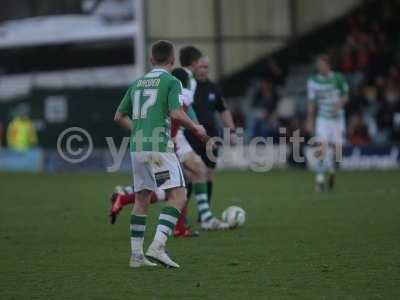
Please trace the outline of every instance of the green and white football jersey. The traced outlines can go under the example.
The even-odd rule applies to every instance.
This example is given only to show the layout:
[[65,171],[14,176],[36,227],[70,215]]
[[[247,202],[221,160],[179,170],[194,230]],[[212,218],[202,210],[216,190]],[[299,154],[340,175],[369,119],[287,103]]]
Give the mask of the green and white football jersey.
[[185,67],[183,69],[185,70],[188,75],[188,85],[186,89],[184,89],[185,99],[184,104],[187,108],[187,113],[190,119],[195,122],[196,122],[197,124],[198,120],[195,110],[193,109],[194,97],[197,86],[197,82],[191,70]]
[[193,102],[195,92],[197,87],[197,83],[192,71],[190,69],[186,68],[184,68],[188,75],[188,86],[187,88],[190,92],[191,99],[190,100],[190,104],[194,103]]
[[308,81],[307,88],[308,96],[308,100],[316,104],[317,106],[317,117],[325,119],[333,119],[344,118],[344,111],[342,108],[339,112],[335,113],[334,110],[336,103],[340,101],[343,96],[348,96],[349,88],[342,74],[335,72],[331,72],[329,75],[325,76],[320,75],[320,74],[312,76]]
[[169,112],[175,110],[181,110],[181,101],[182,87],[180,81],[163,69],[154,69],[142,77],[134,81],[127,91],[118,108],[118,111],[131,117],[132,123],[130,146],[131,152],[151,151],[158,152],[174,152],[174,145],[170,136],[170,121]]

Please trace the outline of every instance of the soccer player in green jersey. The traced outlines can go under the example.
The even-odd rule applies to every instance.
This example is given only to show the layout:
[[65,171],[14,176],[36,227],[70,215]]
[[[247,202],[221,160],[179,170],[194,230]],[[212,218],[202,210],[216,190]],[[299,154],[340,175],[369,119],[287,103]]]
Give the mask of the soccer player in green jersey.
[[[186,202],[186,192],[182,169],[174,151],[174,145],[170,136],[170,118],[174,119],[203,139],[208,139],[204,128],[191,120],[181,107],[182,89],[181,83],[169,73],[174,65],[174,47],[169,41],[158,41],[151,48],[151,63],[154,68],[148,73],[134,81],[126,93],[117,110],[115,117],[115,121],[124,127],[131,130],[130,146],[136,199],[131,217],[131,246],[132,254],[130,260],[130,267],[155,266],[147,258],[169,267],[179,268],[179,265],[170,258],[165,250],[167,240],[173,231],[182,209]],[[161,211],[155,236],[144,257],[143,246],[143,241],[151,192],[158,188],[166,191],[167,199],[167,204]]]
[[349,88],[342,74],[332,71],[328,55],[322,55],[317,58],[316,64],[317,74],[309,78],[307,87],[308,97],[308,105],[307,128],[310,133],[314,133],[321,148],[317,152],[317,166],[315,167],[316,175],[316,191],[323,191],[326,186],[326,181],[325,174],[329,172],[328,187],[332,189],[335,183],[335,173],[337,152],[341,147],[344,141],[345,127],[345,116],[344,107],[348,99]]

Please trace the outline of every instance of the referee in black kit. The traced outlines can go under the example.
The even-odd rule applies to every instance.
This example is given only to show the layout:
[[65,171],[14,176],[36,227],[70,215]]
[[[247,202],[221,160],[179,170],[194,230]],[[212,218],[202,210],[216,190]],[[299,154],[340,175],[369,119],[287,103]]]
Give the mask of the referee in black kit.
[[[215,83],[208,79],[209,65],[209,59],[206,57],[202,57],[199,61],[198,65],[195,70],[195,76],[197,81],[197,85],[194,97],[194,101],[192,105],[196,113],[199,123],[205,127],[207,133],[210,137],[221,136],[221,128],[219,128],[215,116],[217,111],[219,113],[225,128],[229,128],[231,136],[230,139],[233,143],[237,140],[236,131],[231,113],[227,107],[219,89]],[[214,171],[216,167],[216,162],[209,159],[206,152],[206,145],[200,141],[192,134],[188,131],[185,131],[185,135],[190,144],[195,152],[200,156],[207,167],[207,174],[208,196],[209,202],[211,199],[213,187]],[[218,153],[217,147],[214,151],[214,157],[217,157]]]

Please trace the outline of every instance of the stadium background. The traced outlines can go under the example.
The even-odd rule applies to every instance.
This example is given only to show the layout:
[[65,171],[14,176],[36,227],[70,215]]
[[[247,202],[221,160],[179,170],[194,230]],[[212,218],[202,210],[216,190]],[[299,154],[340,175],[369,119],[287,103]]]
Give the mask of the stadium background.
[[[124,134],[111,120],[114,108],[127,86],[137,74],[148,68],[147,60],[148,47],[154,41],[161,38],[172,40],[178,47],[192,43],[202,49],[211,60],[211,78],[218,81],[233,112],[237,126],[244,128],[246,142],[257,135],[276,139],[280,136],[278,128],[287,128],[287,135],[298,129],[303,131],[306,108],[305,81],[312,72],[315,55],[323,51],[332,55],[335,69],[343,71],[351,86],[351,101],[347,108],[348,142],[345,152],[348,160],[345,164],[351,168],[382,168],[398,166],[398,148],[394,145],[400,140],[399,65],[397,24],[398,1],[289,1],[212,1],[124,1],[8,1],[0,17],[3,22],[0,28],[2,39],[0,43],[1,76],[0,85],[0,120],[3,168],[13,168],[12,160],[17,160],[16,168],[21,168],[21,157],[7,151],[7,130],[11,121],[21,111],[28,111],[38,135],[38,147],[49,151],[25,156],[28,163],[34,156],[41,161],[30,168],[61,169],[85,169],[102,170],[107,161],[107,153],[101,154],[106,145],[105,137],[112,136],[119,142]],[[83,165],[64,165],[55,151],[58,135],[67,127],[80,126],[91,134],[95,146],[100,152]],[[239,165],[227,164],[231,167],[246,167],[246,162]]]

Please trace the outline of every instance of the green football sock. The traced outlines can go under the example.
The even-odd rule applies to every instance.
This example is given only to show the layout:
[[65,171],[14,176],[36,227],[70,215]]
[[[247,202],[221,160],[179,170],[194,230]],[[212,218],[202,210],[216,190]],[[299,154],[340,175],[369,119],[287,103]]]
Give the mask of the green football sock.
[[180,214],[179,210],[171,206],[165,206],[161,211],[159,218],[159,222],[154,240],[160,242],[161,244],[165,244],[168,238],[172,233],[174,229]]
[[194,183],[193,186],[194,191],[196,200],[197,202],[198,210],[200,217],[200,221],[203,222],[210,220],[213,216],[209,206],[208,197],[207,187],[207,183],[205,182],[203,183]]
[[143,251],[143,245],[144,235],[146,223],[147,216],[145,215],[140,215],[132,214],[131,217],[130,225],[131,239],[131,248],[132,252],[138,253],[142,253]]

